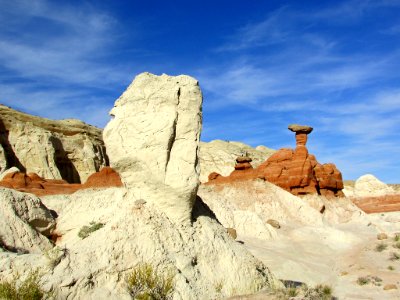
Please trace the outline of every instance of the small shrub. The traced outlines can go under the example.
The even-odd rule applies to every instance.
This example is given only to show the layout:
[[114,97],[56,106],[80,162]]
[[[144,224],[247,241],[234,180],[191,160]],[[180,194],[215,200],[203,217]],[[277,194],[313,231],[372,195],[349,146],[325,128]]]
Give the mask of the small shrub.
[[318,285],[313,288],[307,288],[305,293],[304,295],[305,299],[316,300],[328,300],[332,299],[332,289],[330,286],[326,285]]
[[387,249],[388,245],[384,243],[380,243],[376,245],[375,250],[375,251],[380,252],[381,252]]
[[400,233],[396,233],[394,237],[394,241],[396,242],[400,242]]
[[80,230],[78,234],[79,237],[83,239],[87,238],[91,233],[98,230],[102,228],[105,224],[101,223],[90,222],[90,226],[83,226]]
[[393,246],[395,248],[400,249],[400,242],[396,242]]
[[133,299],[144,300],[157,300],[172,299],[173,286],[173,280],[174,276],[170,271],[166,274],[161,275],[156,273],[153,268],[150,264],[145,263],[137,266],[127,278],[128,290]]
[[362,285],[360,286],[365,285],[370,283],[370,278],[368,277],[359,277],[357,280],[357,284]]
[[388,265],[388,270],[392,271],[396,269],[394,267],[390,265],[389,267]]
[[223,281],[220,281],[215,284],[215,289],[216,293],[220,294],[222,292],[223,286]]
[[18,279],[16,276],[12,281],[4,281],[0,283],[0,299],[9,300],[37,300],[48,299],[51,295],[43,291],[39,284],[40,277],[38,271],[34,271],[29,274],[27,278],[18,285],[17,283]]
[[334,299],[332,292],[332,288],[327,285],[318,285],[313,288],[308,287],[305,283],[303,285],[295,287],[296,286],[289,286],[282,289],[278,289],[274,291],[274,295],[276,299],[283,300],[291,299],[293,297],[298,297],[305,300],[329,300]]
[[400,254],[395,252],[392,252],[390,256],[390,260],[394,261],[395,260],[400,260]]

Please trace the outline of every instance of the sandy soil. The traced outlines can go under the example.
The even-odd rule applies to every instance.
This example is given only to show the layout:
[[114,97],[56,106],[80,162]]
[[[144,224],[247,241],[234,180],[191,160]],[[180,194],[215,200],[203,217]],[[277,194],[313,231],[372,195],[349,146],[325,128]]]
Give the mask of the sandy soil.
[[[253,254],[268,265],[274,274],[281,279],[303,282],[309,285],[328,284],[333,288],[335,296],[339,299],[400,299],[400,260],[390,260],[392,251],[400,254],[400,250],[394,247],[395,243],[393,238],[396,232],[400,232],[400,212],[393,213],[369,215],[369,222],[348,223],[335,226],[317,227],[306,227],[298,228],[285,225],[279,231],[279,236],[274,240],[261,240],[242,236],[238,237]],[[357,278],[366,276],[379,277],[365,285],[358,285]],[[386,232],[390,238],[382,241],[377,240],[378,232]],[[376,246],[381,243],[387,244],[387,248],[380,252],[376,250]],[[388,290],[382,289],[389,284],[395,284],[398,289]],[[389,265],[395,270],[389,270]]]

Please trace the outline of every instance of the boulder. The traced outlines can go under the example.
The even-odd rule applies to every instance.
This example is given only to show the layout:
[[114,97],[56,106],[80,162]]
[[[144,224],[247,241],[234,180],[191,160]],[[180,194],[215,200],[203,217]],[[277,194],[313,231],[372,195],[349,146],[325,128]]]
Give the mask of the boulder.
[[[37,117],[17,111],[5,106],[0,105],[0,143],[2,147],[0,150],[0,168],[5,168],[16,167],[20,170],[26,173],[36,173],[43,178],[52,179],[63,179],[71,183],[76,183],[85,182],[88,176],[109,163],[106,154],[104,144],[101,138],[101,130],[93,126],[88,125],[81,121],[69,119],[57,121]],[[4,155],[1,154],[3,148]]]
[[190,220],[191,211],[199,183],[198,151],[202,117],[202,96],[198,81],[191,77],[182,75],[176,77],[165,75],[158,76],[148,73],[139,74],[116,102],[110,113],[113,117],[104,130],[103,135],[110,161],[110,165],[120,174],[123,184],[129,188],[144,186],[158,192],[164,191],[165,198],[157,204],[172,218],[179,221]]
[[29,252],[39,252],[47,250],[53,247],[51,242],[45,237],[50,235],[51,231],[55,226],[55,222],[49,210],[41,203],[40,199],[32,195],[22,193],[9,189],[0,188],[0,244],[7,250],[14,252],[24,253]]
[[379,240],[383,240],[388,239],[388,237],[386,233],[381,233],[377,234],[377,239]]

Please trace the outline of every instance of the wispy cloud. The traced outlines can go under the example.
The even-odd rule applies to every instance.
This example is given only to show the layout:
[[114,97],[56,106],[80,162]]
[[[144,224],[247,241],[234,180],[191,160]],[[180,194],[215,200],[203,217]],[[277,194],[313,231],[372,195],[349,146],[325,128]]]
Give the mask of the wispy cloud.
[[[55,118],[71,116],[80,117],[88,122],[94,121],[95,125],[102,126],[108,118],[103,107],[106,103],[109,108],[114,98],[115,88],[127,84],[130,76],[128,69],[118,62],[113,63],[113,49],[118,40],[117,28],[118,22],[112,16],[89,5],[69,6],[66,2],[60,3],[44,0],[16,1],[1,1],[0,10],[0,24],[3,28],[0,32],[0,79],[2,83],[0,91],[0,102],[32,113],[39,114]],[[94,91],[101,91],[102,96],[93,97]],[[88,114],[82,113],[89,107],[93,109]],[[102,117],[93,117],[101,114]]]
[[[289,145],[283,139],[279,126],[286,130],[285,122],[301,122],[313,125],[316,129],[311,139],[317,139],[317,143],[309,147],[323,162],[331,161],[336,162],[343,170],[346,178],[354,178],[366,172],[371,172],[372,165],[381,165],[376,170],[382,170],[388,167],[387,157],[382,157],[382,151],[392,157],[399,154],[398,143],[400,136],[395,129],[400,126],[400,95],[397,84],[400,53],[394,45],[375,51],[364,41],[353,35],[338,35],[334,28],[338,25],[343,33],[353,26],[359,27],[365,21],[365,16],[374,12],[374,10],[391,8],[400,5],[398,1],[347,1],[319,10],[306,11],[287,6],[269,13],[264,20],[246,25],[227,38],[226,42],[217,48],[217,52],[230,57],[230,62],[216,65],[214,69],[203,69],[198,72],[198,76],[213,102],[207,107],[211,113],[233,106],[242,107],[243,112],[253,112],[255,119],[260,118],[264,112],[267,119],[274,115],[276,120],[260,124],[274,130],[265,133],[274,144],[267,144],[277,148]],[[261,127],[255,127],[246,139],[256,145],[263,142],[263,136],[257,134]],[[375,27],[367,36],[373,43],[379,43],[382,34],[381,27]],[[384,179],[395,176],[392,171]],[[229,128],[229,124],[224,124],[224,128]],[[392,165],[400,166],[392,160]],[[232,124],[238,124],[235,119]]]

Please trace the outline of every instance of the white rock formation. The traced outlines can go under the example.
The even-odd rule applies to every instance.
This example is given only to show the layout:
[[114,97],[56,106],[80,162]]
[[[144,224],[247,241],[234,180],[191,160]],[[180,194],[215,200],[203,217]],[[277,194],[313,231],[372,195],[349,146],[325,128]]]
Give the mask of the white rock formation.
[[273,184],[262,180],[236,182],[233,184],[204,184],[200,186],[198,194],[214,213],[223,226],[228,227],[235,228],[239,236],[244,236],[261,239],[272,239],[276,237],[280,229],[275,229],[266,222],[270,219],[278,221],[284,227],[291,227],[318,226],[323,227],[325,223],[339,224],[353,221],[357,221],[365,215],[362,211],[355,206],[349,199],[343,199],[335,201],[329,201],[322,197],[313,197],[303,198],[297,197]]
[[106,145],[111,167],[118,171],[125,186],[131,188],[153,190],[155,194],[165,197],[149,197],[157,200],[160,207],[170,217],[180,222],[189,220],[198,185],[199,168],[197,155],[199,144],[202,116],[201,110],[202,96],[197,80],[183,75],[174,77],[166,75],[157,76],[149,73],[139,74],[116,102],[110,113],[113,117],[104,130],[103,137]]
[[394,189],[378,179],[374,176],[370,174],[366,174],[357,179],[355,183],[353,192],[353,196],[358,197],[370,197],[381,196],[395,193]]
[[[57,209],[49,205],[63,199],[68,204],[58,212],[57,233],[62,236],[56,247],[45,256],[30,254],[20,256],[7,252],[0,252],[0,273],[8,278],[17,272],[23,273],[35,268],[40,268],[45,274],[41,281],[46,289],[57,291],[58,299],[131,299],[127,290],[126,277],[138,263],[145,262],[151,263],[158,271],[172,270],[174,275],[175,290],[173,299],[221,299],[231,295],[255,292],[257,288],[270,286],[276,282],[266,267],[245,250],[243,246],[232,239],[221,225],[207,215],[211,213],[199,202],[194,207],[194,220],[192,226],[185,226],[171,222],[163,213],[158,213],[151,203],[137,200],[153,196],[134,189],[115,188],[99,191],[84,190],[67,196],[49,196],[43,200],[52,209]],[[91,233],[85,240],[77,236],[82,226],[90,226],[90,222],[103,223],[104,227]]]
[[237,156],[249,156],[252,160],[251,164],[255,168],[257,167],[276,151],[263,146],[258,146],[254,148],[243,143],[231,141],[214,140],[210,142],[200,142],[200,150],[199,157],[201,170],[200,177],[200,181],[203,183],[208,181],[208,175],[213,172],[217,172],[223,176],[227,176],[234,170]]
[[38,198],[32,195],[18,192],[10,189],[0,188],[0,246],[20,252],[38,252],[49,249],[53,247],[51,243],[42,233],[49,235],[51,229],[55,226],[55,222],[50,212],[41,202]]
[[37,117],[16,111],[8,107],[0,105],[0,143],[2,147],[4,155],[1,155],[1,148],[0,151],[0,168],[7,167],[17,167],[22,171],[37,173],[38,175],[47,179],[64,179],[70,182],[85,182],[88,176],[99,170],[103,166],[107,165],[107,159],[104,144],[101,138],[101,130],[95,127],[86,124],[81,121],[69,119],[57,121]]
[[0,143],[0,174],[2,174],[7,168],[7,164],[6,155],[4,149]]

